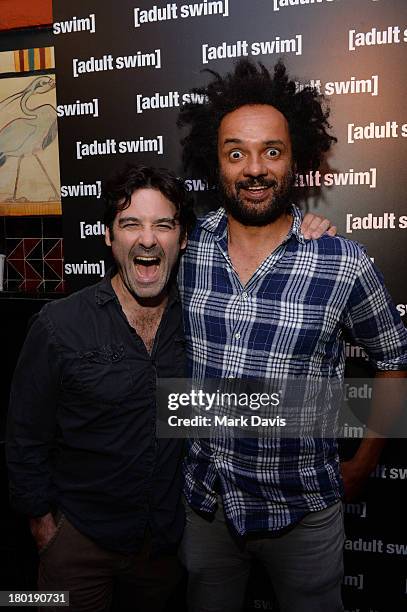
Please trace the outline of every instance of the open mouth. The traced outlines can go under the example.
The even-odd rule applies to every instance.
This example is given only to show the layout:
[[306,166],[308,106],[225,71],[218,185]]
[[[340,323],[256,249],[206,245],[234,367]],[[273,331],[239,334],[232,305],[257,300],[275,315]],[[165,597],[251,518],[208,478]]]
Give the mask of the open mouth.
[[266,181],[251,180],[247,181],[242,181],[237,183],[236,186],[238,197],[243,197],[248,200],[254,201],[261,201],[265,199],[270,197],[271,193],[277,186],[277,181],[273,180]]
[[135,271],[139,281],[145,283],[153,283],[158,279],[159,275],[159,270],[161,262],[161,257],[142,256],[138,256],[134,258]]
[[268,185],[260,185],[262,186],[245,187],[241,189],[241,193],[243,193],[246,198],[253,200],[262,200],[269,195],[272,186]]

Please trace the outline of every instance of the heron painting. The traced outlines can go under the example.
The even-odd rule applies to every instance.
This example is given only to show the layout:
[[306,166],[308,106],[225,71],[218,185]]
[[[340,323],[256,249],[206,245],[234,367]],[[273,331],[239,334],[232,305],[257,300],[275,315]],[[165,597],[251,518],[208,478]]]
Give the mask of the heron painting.
[[55,78],[50,75],[35,76],[4,79],[0,79],[0,202],[5,202],[11,206],[23,203],[38,202],[60,202],[59,172],[55,83]]

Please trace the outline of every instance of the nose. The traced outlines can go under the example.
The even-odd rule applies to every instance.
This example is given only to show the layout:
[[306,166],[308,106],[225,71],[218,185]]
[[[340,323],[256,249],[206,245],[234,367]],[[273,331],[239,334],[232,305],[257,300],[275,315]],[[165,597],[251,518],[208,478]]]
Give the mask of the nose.
[[153,228],[149,227],[143,226],[138,238],[139,244],[147,250],[148,250],[156,246],[157,242],[156,236]]
[[268,169],[263,157],[258,154],[252,154],[246,158],[246,163],[244,169],[243,167],[243,172],[244,176],[249,177],[249,176],[253,177],[266,176],[268,172]]

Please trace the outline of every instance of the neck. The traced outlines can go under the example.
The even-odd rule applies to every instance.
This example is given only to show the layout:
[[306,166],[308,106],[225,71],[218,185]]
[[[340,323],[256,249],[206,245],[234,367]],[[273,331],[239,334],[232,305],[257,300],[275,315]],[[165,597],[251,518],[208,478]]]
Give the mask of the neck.
[[27,115],[33,117],[37,117],[37,115],[34,111],[36,110],[34,109],[30,109],[27,105],[28,100],[32,93],[31,91],[27,91],[23,96],[20,101],[20,106],[25,115]]
[[273,222],[261,227],[244,225],[235,219],[230,215],[228,215],[228,235],[229,245],[238,245],[243,250],[257,250],[261,244],[261,248],[270,252],[280,244],[287,234],[292,224],[292,216],[289,214],[284,214]]
[[168,291],[165,289],[160,295],[150,298],[142,298],[131,293],[123,282],[118,272],[111,280],[112,287],[116,295],[125,314],[137,315],[138,318],[149,317],[163,312],[168,301]]

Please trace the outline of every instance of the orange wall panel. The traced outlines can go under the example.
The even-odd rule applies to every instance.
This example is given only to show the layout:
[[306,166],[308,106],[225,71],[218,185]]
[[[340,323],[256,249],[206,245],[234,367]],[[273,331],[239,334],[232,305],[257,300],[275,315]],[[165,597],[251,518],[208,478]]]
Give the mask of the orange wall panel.
[[52,0],[0,0],[0,30],[48,25],[52,23]]

